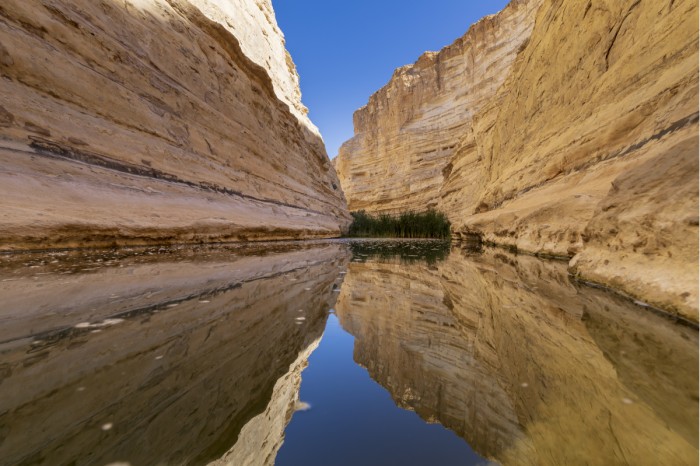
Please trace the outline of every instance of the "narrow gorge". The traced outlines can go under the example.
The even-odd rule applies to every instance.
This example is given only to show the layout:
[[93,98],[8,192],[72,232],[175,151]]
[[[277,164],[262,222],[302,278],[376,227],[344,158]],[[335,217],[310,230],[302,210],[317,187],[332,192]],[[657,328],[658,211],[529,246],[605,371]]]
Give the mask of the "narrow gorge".
[[389,214],[432,207],[448,215],[455,237],[478,235],[482,240],[529,253],[570,259],[570,272],[587,281],[604,285],[693,321],[698,322],[698,4],[693,1],[512,0],[504,10],[473,25],[465,35],[441,51],[424,53],[415,64],[399,68],[386,86],[370,97],[368,104],[354,114],[355,136],[343,145],[334,161],[350,209]]
[[698,308],[699,168],[699,11],[697,0],[505,0],[440,2],[291,0],[1,0],[0,9],[0,466],[74,465],[311,466],[401,465],[406,466],[637,465],[694,466],[700,461]]
[[339,236],[349,220],[342,192],[318,131],[305,113],[294,63],[287,52],[269,0],[212,1],[208,0],[83,0],[73,1],[7,0],[0,5],[0,156],[0,199],[0,250],[35,249],[270,239],[296,239]]

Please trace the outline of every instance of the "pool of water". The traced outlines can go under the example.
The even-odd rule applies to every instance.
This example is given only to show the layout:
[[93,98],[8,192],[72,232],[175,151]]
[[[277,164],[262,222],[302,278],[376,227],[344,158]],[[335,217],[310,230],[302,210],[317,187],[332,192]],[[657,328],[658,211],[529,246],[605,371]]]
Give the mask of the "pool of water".
[[513,255],[502,250],[465,248],[435,241],[370,241],[366,240],[255,244],[234,246],[126,249],[107,251],[61,251],[0,256],[0,464],[191,465],[343,465],[698,464],[698,330],[614,294],[573,282],[564,263]]

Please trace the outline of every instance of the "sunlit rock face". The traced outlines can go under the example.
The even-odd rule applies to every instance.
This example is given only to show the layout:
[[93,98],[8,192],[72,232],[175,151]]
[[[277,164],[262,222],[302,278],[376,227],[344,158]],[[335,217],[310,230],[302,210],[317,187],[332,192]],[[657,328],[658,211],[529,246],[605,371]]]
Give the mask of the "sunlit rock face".
[[287,52],[269,0],[138,0],[68,1],[8,0],[0,5],[0,90],[4,98],[0,106],[0,192],[3,207],[0,217],[0,249],[321,237],[338,236],[348,220],[344,198],[317,129],[310,122],[302,105],[295,66]]
[[355,357],[402,407],[415,410],[425,420],[439,422],[467,440],[477,452],[504,465],[615,464],[695,464],[698,460],[698,387],[697,330],[669,323],[664,317],[642,310],[628,301],[605,292],[571,283],[565,265],[490,250],[482,255],[465,255],[455,250],[445,261],[430,265],[389,260],[351,263],[335,308],[343,326],[356,337]]
[[355,136],[342,146],[334,163],[351,210],[363,209],[374,212],[398,212],[408,210],[423,210],[437,205],[447,166],[462,135],[467,131],[475,114],[491,97],[503,82],[512,66],[518,50],[526,42],[534,24],[535,15],[542,0],[514,0],[501,13],[483,19],[471,27],[465,35],[440,51],[424,53],[416,63],[397,69],[388,84],[371,96],[369,103],[354,114]]
[[697,321],[698,191],[697,163],[698,143],[698,53],[697,2],[689,0],[665,3],[635,1],[599,2],[584,0],[561,2],[549,0],[541,8],[530,40],[519,56],[508,79],[492,101],[482,111],[455,154],[451,176],[445,184],[441,206],[452,216],[456,231],[480,231],[490,241],[514,245],[522,250],[567,256],[580,253],[575,270],[583,277],[608,285]]
[[332,288],[341,284],[337,270],[347,262],[345,250],[336,244],[292,249],[236,249],[226,252],[205,249],[164,252],[155,250],[132,251],[128,256],[55,253],[50,262],[36,256],[13,256],[17,263],[4,262],[0,282],[7,305],[2,306],[0,341],[0,421],[2,428],[0,455],[7,464],[97,464],[126,463],[134,465],[177,464],[251,464],[246,459],[274,458],[299,395],[300,374],[323,331],[328,312],[337,297]]
[[[356,124],[375,114],[378,122],[367,132],[361,123],[335,163],[351,209],[385,210],[434,206],[448,214],[457,235],[478,232],[488,241],[514,246],[523,251],[575,258],[571,268],[582,277],[611,287],[697,322],[698,316],[697,258],[698,254],[698,111],[698,54],[697,1],[683,0],[663,3],[646,1],[548,0],[538,3],[513,2],[491,22],[530,5],[540,7],[532,14],[513,16],[514,23],[495,37],[486,37],[486,50],[502,50],[501,43],[520,42],[502,79],[482,100],[456,116],[444,106],[417,112],[412,99],[396,93],[397,83],[427,74],[410,71],[429,64],[433,74],[447,80],[439,62],[423,58],[412,68],[399,69],[392,83],[371,98],[368,107],[356,112]],[[485,87],[465,80],[467,72],[450,78],[441,88],[452,89],[443,99],[452,103]],[[449,151],[448,160],[417,155],[426,143],[416,141],[436,141],[436,147]],[[408,143],[400,152],[389,150],[398,135]],[[470,43],[466,55],[478,56],[480,49]],[[418,167],[415,173],[403,167]]]

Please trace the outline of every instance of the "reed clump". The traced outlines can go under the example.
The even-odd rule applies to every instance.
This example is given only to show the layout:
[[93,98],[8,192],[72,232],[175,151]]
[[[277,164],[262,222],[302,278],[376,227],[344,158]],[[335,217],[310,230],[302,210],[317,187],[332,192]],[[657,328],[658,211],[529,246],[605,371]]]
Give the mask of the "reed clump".
[[432,209],[422,212],[405,212],[398,215],[379,214],[375,215],[369,214],[363,210],[352,213],[353,221],[349,229],[349,237],[364,237],[383,238],[387,237],[398,238],[429,238],[444,239],[450,237],[450,223],[445,214]]

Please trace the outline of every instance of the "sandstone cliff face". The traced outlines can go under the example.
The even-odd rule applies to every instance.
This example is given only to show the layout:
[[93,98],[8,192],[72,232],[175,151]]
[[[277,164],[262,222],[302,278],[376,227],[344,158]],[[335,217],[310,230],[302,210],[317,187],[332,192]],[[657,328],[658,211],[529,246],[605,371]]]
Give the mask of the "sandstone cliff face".
[[654,313],[641,312],[629,301],[598,289],[579,287],[568,279],[566,264],[494,251],[465,258],[457,249],[445,260],[433,265],[392,261],[351,262],[335,309],[343,326],[356,337],[354,356],[403,408],[412,409],[429,422],[439,422],[467,440],[477,452],[504,465],[613,464],[694,464],[697,460],[697,331],[672,324]]
[[408,210],[423,210],[428,206],[436,207],[444,177],[444,170],[453,154],[460,136],[467,130],[474,115],[491,97],[506,78],[518,51],[530,34],[540,0],[514,0],[500,14],[485,18],[471,27],[465,35],[439,52],[427,52],[414,64],[397,69],[389,83],[370,98],[369,103],[354,114],[355,136],[342,146],[334,163],[351,210],[366,210],[376,212],[396,212]]
[[[452,142],[457,147],[443,171],[445,179],[432,203],[449,215],[455,234],[480,233],[487,241],[514,246],[523,251],[572,258],[571,270],[585,279],[604,284],[698,322],[697,258],[698,254],[698,179],[697,175],[698,129],[698,55],[697,2],[690,0],[662,3],[646,1],[545,0],[538,9],[530,37],[519,51],[502,85],[486,101]],[[382,165],[385,153],[369,150],[362,155],[369,165]],[[349,189],[349,204],[353,209],[366,204]],[[347,168],[338,170],[344,187],[353,163]],[[391,188],[383,184],[365,188],[377,194]],[[422,137],[440,139],[429,130]]]
[[295,68],[288,54],[269,0],[137,0],[66,1],[11,0],[0,5],[0,89],[4,97],[0,109],[0,192],[3,207],[0,213],[0,249],[8,249],[123,244],[337,236],[347,224],[345,201],[317,130],[310,122],[302,105]]

